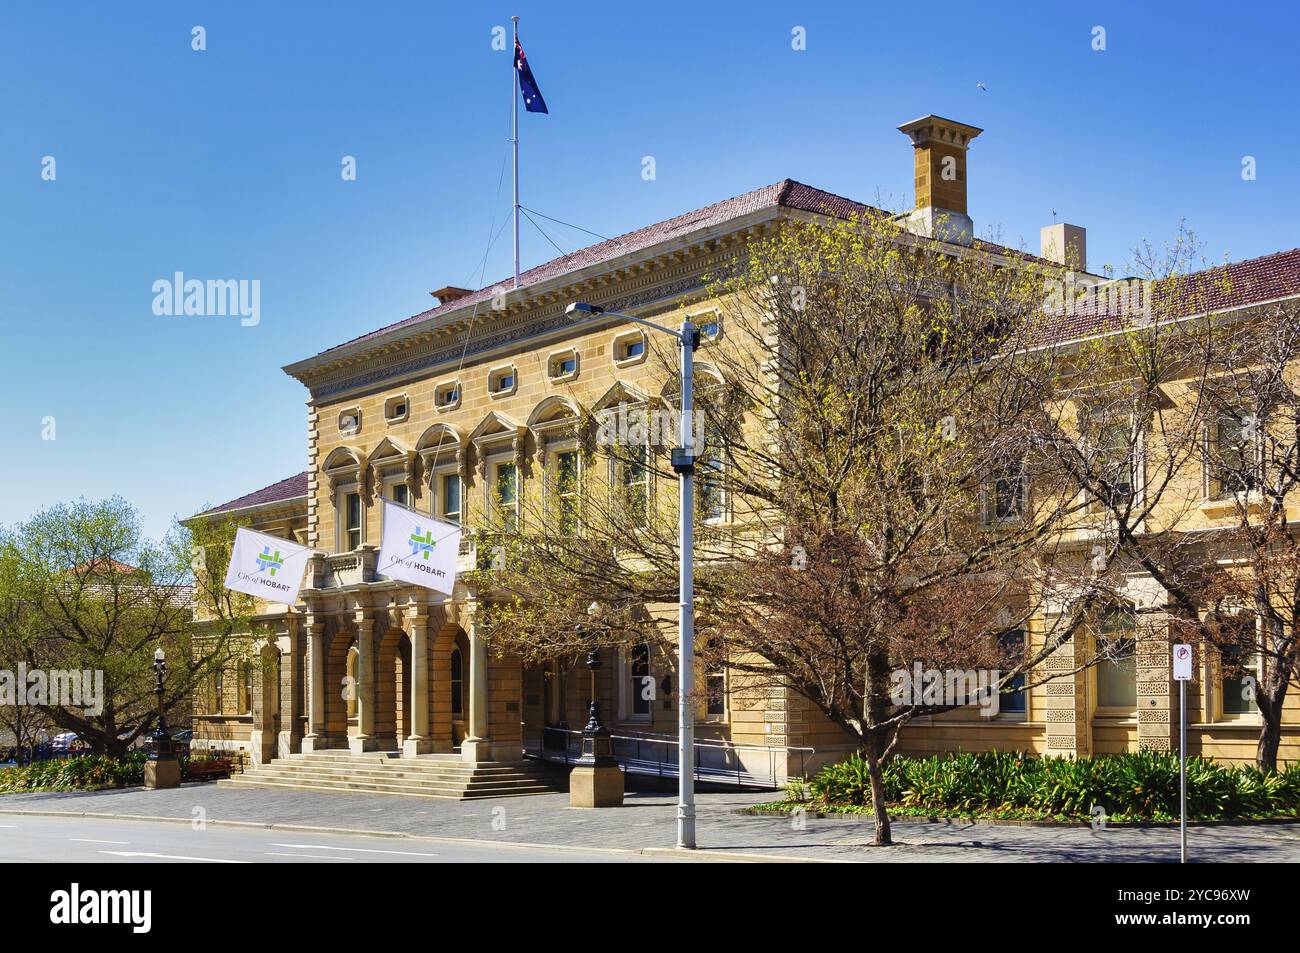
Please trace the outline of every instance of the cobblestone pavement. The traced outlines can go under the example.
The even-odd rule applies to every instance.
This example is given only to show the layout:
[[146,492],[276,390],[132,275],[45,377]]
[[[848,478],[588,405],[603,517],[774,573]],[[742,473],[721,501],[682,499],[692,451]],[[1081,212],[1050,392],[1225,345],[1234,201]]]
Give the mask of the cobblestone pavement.
[[[630,792],[623,808],[596,810],[570,809],[565,793],[461,802],[367,794],[298,792],[188,784],[176,790],[20,793],[0,796],[0,812],[41,811],[244,822],[591,849],[640,850],[671,848],[675,841],[675,794]],[[870,820],[807,817],[801,830],[784,817],[758,817],[737,813],[741,808],[773,798],[769,793],[702,793],[698,795],[698,845],[702,850],[802,860],[896,862],[1177,862],[1179,833],[1173,828],[1022,827],[984,824],[895,821],[895,847],[873,847]],[[1300,862],[1300,823],[1189,827],[1189,859],[1198,862]]]

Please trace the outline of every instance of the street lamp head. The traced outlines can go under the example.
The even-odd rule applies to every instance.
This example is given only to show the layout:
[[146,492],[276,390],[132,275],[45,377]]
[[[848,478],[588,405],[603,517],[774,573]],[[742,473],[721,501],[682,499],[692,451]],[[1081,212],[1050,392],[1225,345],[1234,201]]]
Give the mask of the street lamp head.
[[589,317],[605,313],[605,309],[600,306],[594,305],[584,302],[572,302],[565,308],[565,314],[572,319],[576,319],[580,317]]
[[155,650],[154,657],[155,661],[160,662],[164,661],[165,657],[164,650],[160,647]]

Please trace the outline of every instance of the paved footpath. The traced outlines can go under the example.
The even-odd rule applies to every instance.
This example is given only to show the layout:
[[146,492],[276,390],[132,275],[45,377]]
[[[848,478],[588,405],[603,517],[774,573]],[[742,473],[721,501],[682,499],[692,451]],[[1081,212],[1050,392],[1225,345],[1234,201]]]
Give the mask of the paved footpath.
[[[169,791],[44,792],[0,795],[0,817],[9,812],[49,812],[232,822],[515,845],[648,852],[671,848],[675,841],[675,795],[657,792],[629,792],[623,808],[596,810],[570,809],[566,793],[460,802],[353,793],[294,792],[188,784]],[[702,793],[698,795],[698,844],[703,852],[765,859],[888,862],[1177,862],[1177,828],[1016,827],[984,824],[895,821],[895,847],[875,848],[869,819],[805,818],[802,830],[785,817],[757,817],[738,813],[741,808],[773,798],[770,793]],[[1189,828],[1189,858],[1198,862],[1300,862],[1300,823]]]

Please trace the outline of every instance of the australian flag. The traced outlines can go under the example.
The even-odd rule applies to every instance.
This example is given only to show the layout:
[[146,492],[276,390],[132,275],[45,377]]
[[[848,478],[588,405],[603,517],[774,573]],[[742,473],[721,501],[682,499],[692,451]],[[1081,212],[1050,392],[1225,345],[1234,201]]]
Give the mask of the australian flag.
[[514,66],[518,74],[519,84],[526,110],[530,112],[549,113],[546,104],[538,87],[519,41],[515,40]]

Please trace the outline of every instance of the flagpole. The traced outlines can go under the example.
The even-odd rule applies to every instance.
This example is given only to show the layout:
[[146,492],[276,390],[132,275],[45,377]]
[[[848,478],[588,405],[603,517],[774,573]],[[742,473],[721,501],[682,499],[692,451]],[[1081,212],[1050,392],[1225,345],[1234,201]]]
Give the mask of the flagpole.
[[519,148],[518,125],[518,69],[515,60],[518,43],[518,16],[512,16],[514,39],[511,58],[512,84],[512,134],[513,156],[513,241],[514,263],[514,288],[519,289],[520,264],[519,203]]

